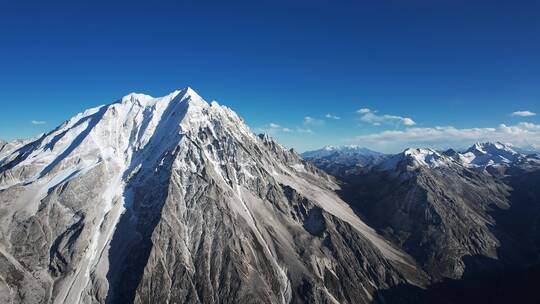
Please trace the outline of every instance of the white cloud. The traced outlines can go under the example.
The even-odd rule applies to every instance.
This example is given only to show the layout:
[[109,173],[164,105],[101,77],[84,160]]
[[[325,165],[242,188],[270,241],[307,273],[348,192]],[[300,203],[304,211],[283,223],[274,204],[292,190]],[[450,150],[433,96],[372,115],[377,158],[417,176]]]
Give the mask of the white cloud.
[[416,124],[411,118],[406,117],[402,119],[402,123],[407,126],[412,126]]
[[312,134],[314,133],[311,129],[305,128],[299,128],[298,127],[297,132],[302,133]]
[[277,123],[271,122],[261,127],[255,129],[255,131],[261,133],[265,133],[273,135],[275,135],[279,133],[295,133],[293,132],[308,134],[313,134],[314,132],[309,128],[296,128],[296,129],[285,127]]
[[324,120],[318,119],[309,116],[305,116],[304,119],[303,124],[306,125],[310,125],[319,126],[323,124],[324,124]]
[[529,111],[516,111],[512,113],[511,112],[511,116],[528,117],[537,115],[536,114],[536,113]]
[[381,115],[375,114],[378,112],[365,108],[355,111],[360,114],[360,121],[371,124],[375,126],[379,126],[383,124],[401,124],[407,126],[411,126],[416,125],[416,122],[412,119],[408,117],[404,117],[395,115]]
[[30,122],[34,125],[43,125],[47,123],[46,121],[38,120],[33,120]]
[[355,141],[363,145],[367,146],[387,152],[396,152],[404,149],[408,147],[431,147],[439,149],[443,149],[451,147],[460,148],[466,147],[478,141],[498,141],[512,144],[518,147],[536,146],[540,145],[540,125],[523,122],[512,126],[501,124],[494,128],[465,128],[461,129],[450,126],[425,128],[408,128],[404,130],[391,130],[365,135],[357,136]]
[[336,120],[340,120],[341,118],[341,117],[334,115],[330,113],[327,113],[325,116],[326,118]]
[[283,132],[287,133],[292,132],[292,129],[285,127],[283,127],[279,124],[272,122],[270,122],[270,123],[262,127],[256,129],[257,132],[259,132],[271,134],[275,134],[279,132]]

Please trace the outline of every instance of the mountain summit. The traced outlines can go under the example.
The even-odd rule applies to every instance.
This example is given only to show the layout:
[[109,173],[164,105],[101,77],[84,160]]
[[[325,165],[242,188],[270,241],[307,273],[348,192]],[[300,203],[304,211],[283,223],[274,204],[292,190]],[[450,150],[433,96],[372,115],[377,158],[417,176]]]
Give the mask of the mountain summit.
[[526,156],[515,151],[511,145],[505,144],[498,142],[493,143],[489,142],[483,143],[476,143],[468,149],[462,154],[462,159],[467,163],[472,165],[481,166],[510,164],[518,161]]
[[293,151],[284,149],[267,136],[257,137],[232,110],[215,102],[209,104],[189,87],[159,98],[132,93],[114,103],[90,109],[78,114],[47,134],[8,151],[0,157],[0,251],[1,267],[0,298],[5,303],[213,303],[226,301],[243,303],[338,302],[370,303],[375,291],[406,282],[424,283],[423,275],[412,259],[365,224],[335,192],[339,187],[333,178],[305,162]]

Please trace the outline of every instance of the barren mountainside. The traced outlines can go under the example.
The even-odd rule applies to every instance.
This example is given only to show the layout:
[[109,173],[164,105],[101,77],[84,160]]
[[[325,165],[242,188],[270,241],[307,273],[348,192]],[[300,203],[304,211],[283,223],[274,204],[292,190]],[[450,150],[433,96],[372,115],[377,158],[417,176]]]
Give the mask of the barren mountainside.
[[[539,298],[534,286],[540,279],[540,193],[537,186],[540,182],[540,164],[538,155],[526,155],[518,153],[509,146],[499,143],[479,143],[462,153],[452,150],[441,152],[430,149],[407,149],[401,153],[389,156],[381,162],[357,166],[340,175],[341,187],[340,194],[364,220],[396,245],[411,255],[422,269],[428,273],[432,281],[431,285],[425,290],[405,285],[380,292],[387,301],[399,303],[504,303],[521,300],[526,302]],[[320,167],[333,173],[332,162],[329,167]]]

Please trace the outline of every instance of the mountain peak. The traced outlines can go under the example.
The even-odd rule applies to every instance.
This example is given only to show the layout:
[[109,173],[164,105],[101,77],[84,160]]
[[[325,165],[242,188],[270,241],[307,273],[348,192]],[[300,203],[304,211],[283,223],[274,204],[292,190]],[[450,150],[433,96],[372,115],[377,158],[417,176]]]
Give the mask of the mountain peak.
[[483,166],[507,164],[513,163],[524,156],[513,149],[512,145],[499,142],[477,142],[462,154],[462,160],[466,163],[473,166]]
[[188,86],[184,88],[180,91],[182,92],[186,95],[193,95],[199,97],[201,96],[193,89],[189,86]]
[[128,102],[136,100],[144,100],[151,99],[155,98],[151,96],[146,94],[140,93],[132,92],[122,97],[121,100],[123,102]]
[[402,153],[411,161],[414,167],[421,166],[435,167],[444,166],[449,163],[450,159],[437,151],[433,149],[427,148],[409,148]]
[[170,94],[174,94],[182,99],[191,99],[196,100],[203,99],[196,91],[189,86],[186,87],[182,89],[178,90],[177,90]]
[[323,147],[322,150],[328,151],[332,151],[336,149],[336,147],[332,145],[327,145]]
[[406,168],[406,170],[410,170],[422,167],[432,168],[449,166],[453,162],[451,158],[431,148],[407,148],[402,152],[391,157],[379,165],[379,168],[383,170],[393,170],[400,167]]
[[510,144],[500,142],[496,141],[498,142],[478,142],[469,148],[466,152],[476,151],[484,153],[489,153],[489,151],[494,151],[501,150],[516,153],[513,149],[513,146]]
[[201,96],[194,90],[189,86],[182,89],[176,90],[164,96],[160,97],[155,97],[142,93],[133,92],[126,95],[121,98],[120,102],[125,104],[126,103],[136,103],[142,106],[153,106],[156,102],[160,102],[165,101],[169,102],[173,100],[186,101],[192,102],[193,101],[197,104],[207,104]]

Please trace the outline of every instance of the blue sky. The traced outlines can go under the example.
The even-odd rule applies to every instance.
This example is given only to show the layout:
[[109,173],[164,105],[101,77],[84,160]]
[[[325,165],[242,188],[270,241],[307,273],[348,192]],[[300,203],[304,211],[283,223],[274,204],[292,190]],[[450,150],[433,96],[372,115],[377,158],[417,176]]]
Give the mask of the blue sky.
[[535,113],[540,112],[540,2],[536,1],[269,1],[229,2],[189,1],[185,2],[149,1],[47,1],[0,1],[0,139],[29,137],[50,130],[71,116],[89,107],[111,102],[133,91],[159,96],[189,85],[208,100],[216,100],[238,112],[255,131],[268,130],[285,145],[301,151],[326,145],[357,144],[386,152],[398,151],[407,146],[461,147],[477,140],[503,140],[522,146],[540,146],[540,118]]

